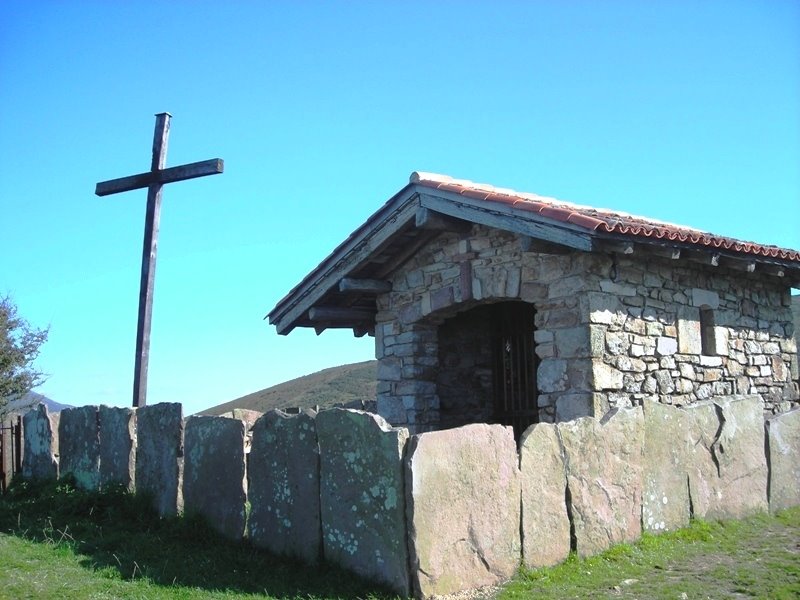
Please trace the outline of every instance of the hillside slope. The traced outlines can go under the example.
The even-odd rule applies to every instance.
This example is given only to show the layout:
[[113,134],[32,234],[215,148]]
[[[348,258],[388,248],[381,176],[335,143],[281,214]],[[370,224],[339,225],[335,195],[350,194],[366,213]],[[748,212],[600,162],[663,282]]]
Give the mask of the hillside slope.
[[12,401],[0,409],[0,416],[7,415],[23,415],[30,410],[34,408],[40,403],[44,403],[47,406],[49,413],[58,412],[65,408],[69,408],[72,406],[59,403],[41,394],[32,391],[17,400]]
[[373,402],[376,396],[376,376],[377,362],[373,360],[330,368],[264,389],[223,404],[209,408],[198,413],[202,415],[218,415],[239,408],[248,409],[263,412],[279,408],[309,408],[314,406],[327,407],[339,405],[358,405],[362,402]]

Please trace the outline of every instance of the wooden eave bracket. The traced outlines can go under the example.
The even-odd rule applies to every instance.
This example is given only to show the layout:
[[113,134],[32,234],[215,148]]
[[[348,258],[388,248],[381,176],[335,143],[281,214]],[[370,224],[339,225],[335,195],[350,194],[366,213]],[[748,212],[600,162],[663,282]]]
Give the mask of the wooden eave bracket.
[[741,254],[731,254],[712,249],[705,251],[696,247],[679,246],[633,241],[625,241],[617,239],[595,239],[595,251],[629,255],[643,253],[673,260],[681,259],[696,263],[714,267],[722,267],[746,273],[760,273],[776,277],[787,277],[787,282],[800,280],[800,266],[796,268],[774,261],[764,256]]

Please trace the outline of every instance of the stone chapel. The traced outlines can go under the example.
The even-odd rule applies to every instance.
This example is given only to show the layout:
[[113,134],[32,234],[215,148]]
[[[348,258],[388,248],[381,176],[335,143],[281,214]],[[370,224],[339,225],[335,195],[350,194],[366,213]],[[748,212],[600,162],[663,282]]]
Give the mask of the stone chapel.
[[692,228],[429,173],[414,172],[408,183],[360,226],[276,305],[267,317],[281,335],[299,327],[352,329],[356,336],[374,335],[378,368],[377,412],[393,425],[408,427],[413,434],[478,422],[512,425],[518,437],[531,423],[562,421],[588,415],[601,416],[613,407],[636,405],[647,399],[678,406],[719,396],[756,393],[762,396],[766,413],[782,412],[798,405],[798,359],[791,308],[790,288],[800,286],[800,252],[706,233]]

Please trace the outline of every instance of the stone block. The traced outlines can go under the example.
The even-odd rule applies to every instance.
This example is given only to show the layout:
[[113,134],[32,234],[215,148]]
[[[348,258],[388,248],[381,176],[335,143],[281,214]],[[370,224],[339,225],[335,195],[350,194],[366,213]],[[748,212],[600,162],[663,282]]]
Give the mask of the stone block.
[[542,393],[561,391],[565,390],[567,385],[567,377],[566,373],[567,365],[567,361],[556,359],[546,359],[540,361],[537,371],[537,385]]
[[675,354],[678,349],[678,343],[675,338],[665,337],[659,337],[656,344],[656,356],[670,356]]
[[58,431],[59,427],[60,413],[49,414],[46,404],[41,403],[35,408],[27,412],[23,417],[24,447],[23,453],[22,472],[23,478],[31,480],[48,480],[57,478],[59,465],[58,461],[59,445]]
[[675,391],[675,384],[669,372],[661,370],[654,373],[655,379],[658,385],[658,391],[662,394],[670,394]]
[[800,409],[796,409],[776,415],[766,420],[767,452],[769,471],[769,483],[768,487],[770,512],[774,512],[791,507],[800,506]]
[[276,554],[296,557],[308,563],[315,563],[321,558],[322,546],[320,516],[319,451],[316,432],[315,411],[306,410],[292,417],[281,411],[268,411],[255,423],[248,465],[248,496],[251,506],[248,522],[248,535],[253,544]]
[[100,406],[98,413],[99,426],[100,480],[100,488],[106,487],[111,484],[121,484],[130,491],[134,491],[135,487],[136,420],[136,413],[135,409],[104,406]]
[[589,356],[590,344],[589,328],[585,326],[557,330],[555,333],[555,343],[557,356],[567,358],[583,358]]
[[612,324],[616,321],[620,320],[624,309],[618,298],[615,296],[603,293],[590,293],[582,296],[588,304],[587,310],[589,314],[590,323],[608,324]]
[[393,396],[388,396],[384,397],[379,395],[376,402],[377,408],[377,413],[388,422],[395,424],[403,424],[407,423],[407,416],[405,407],[401,398],[397,398]]
[[566,473],[560,440],[555,424],[538,423],[530,427],[523,435],[520,442],[520,459],[522,502],[522,549],[523,563],[528,569],[554,565],[566,559],[570,550],[570,523],[566,503]]
[[195,514],[203,517],[211,527],[229,539],[238,540],[243,537],[245,526],[245,446],[246,426],[243,420],[212,416],[193,416],[188,418],[185,424],[184,445],[185,457],[183,483],[184,511],[189,515]]
[[699,362],[700,366],[707,367],[718,367],[722,366],[722,358],[718,356],[709,356],[701,355],[699,358]]
[[548,292],[548,298],[551,299],[572,297],[585,290],[588,284],[586,279],[581,275],[575,275],[564,277],[553,282],[550,286]]
[[605,342],[609,353],[613,355],[621,355],[627,352],[631,345],[627,334],[619,332],[607,332]]
[[656,402],[647,401],[643,402],[644,423],[643,480],[642,509],[642,529],[651,533],[677,529],[688,526],[690,517],[689,489],[687,479],[689,448],[686,442],[690,420],[686,411]]
[[515,575],[520,561],[520,482],[516,446],[511,428],[498,425],[474,424],[458,428],[421,434],[411,438],[405,463],[407,517],[408,521],[411,574],[415,595],[419,597],[451,593],[501,582]]
[[763,416],[763,401],[758,395],[724,397],[711,401],[699,402],[685,408],[691,417],[688,439],[693,451],[689,457],[689,485],[693,516],[710,519],[736,519],[767,510],[767,483],[768,477],[765,450],[765,436]]
[[100,452],[98,406],[84,406],[83,407],[67,408],[61,411],[59,430],[59,473],[61,477],[70,474],[75,478],[76,486],[81,489],[89,491],[99,490],[100,484]]
[[616,296],[625,297],[632,297],[637,295],[636,288],[633,286],[621,284],[606,280],[600,282],[600,287],[602,291]]
[[702,351],[701,330],[699,312],[699,308],[695,308],[680,306],[678,312],[677,332],[678,334],[678,351],[683,354],[689,354],[700,355]]
[[378,415],[347,409],[333,409],[320,412],[317,416],[317,433],[320,449],[320,495],[324,558],[367,578],[382,582],[399,594],[409,593],[408,554],[404,500],[403,454],[408,435],[407,428],[393,428]]
[[520,295],[520,299],[526,302],[537,302],[547,298],[548,285],[536,282],[524,282],[521,284]]
[[615,368],[607,364],[601,360],[592,360],[592,370],[595,390],[618,390],[623,388],[623,373]]
[[594,416],[593,393],[570,393],[559,395],[555,402],[556,410],[556,421],[567,421],[586,416]]
[[692,306],[702,308],[718,309],[720,305],[720,301],[719,294],[716,292],[697,288],[693,288],[691,291]]
[[183,508],[181,484],[183,467],[183,438],[184,428],[182,414],[182,407],[180,403],[160,403],[137,409],[136,430],[137,440],[135,474],[137,494],[148,495],[155,510],[162,516],[174,516]]
[[716,354],[723,356],[729,356],[729,329],[718,326],[713,328],[713,341]]
[[434,291],[431,294],[431,307],[432,311],[437,311],[450,306],[455,302],[454,288],[451,285]]
[[384,358],[378,362],[377,371],[377,379],[383,381],[399,381],[402,376],[402,364],[400,358]]
[[629,409],[613,409],[601,421],[588,417],[556,425],[564,450],[567,477],[568,503],[574,534],[576,553],[581,557],[597,554],[617,543],[635,541],[641,535],[642,462],[644,430],[642,409],[638,407]]

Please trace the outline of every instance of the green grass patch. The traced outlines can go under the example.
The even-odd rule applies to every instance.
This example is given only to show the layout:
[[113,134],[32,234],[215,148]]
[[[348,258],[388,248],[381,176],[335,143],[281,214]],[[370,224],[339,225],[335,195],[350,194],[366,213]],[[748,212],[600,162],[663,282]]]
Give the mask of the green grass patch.
[[382,589],[334,566],[325,563],[312,567],[292,560],[276,557],[244,542],[236,543],[219,536],[201,520],[185,518],[160,519],[144,500],[119,489],[91,493],[79,492],[69,480],[35,485],[17,481],[0,501],[0,598],[267,598],[389,598],[393,596]]
[[[202,520],[183,518],[159,519],[144,500],[117,488],[100,493],[80,493],[69,480],[43,484],[16,481],[7,495],[0,497],[0,598],[84,598],[201,599],[280,598],[329,599],[364,598],[387,599],[395,596],[328,563],[313,567],[271,555],[245,543],[232,543],[210,530]],[[740,521],[715,522],[695,521],[686,529],[657,536],[646,534],[638,543],[617,545],[601,555],[582,560],[573,555],[562,565],[546,569],[524,570],[498,594],[500,599],[533,598],[646,598],[650,599],[741,598],[797,599],[800,595],[800,507],[771,516],[763,515]]]
[[645,534],[636,544],[620,544],[595,557],[580,560],[573,554],[562,564],[555,567],[530,570],[522,569],[516,579],[505,587],[499,598],[503,600],[522,598],[648,598],[656,599],[735,598],[795,599],[800,597],[800,507],[773,516],[761,515],[739,521],[711,522],[695,520],[688,528],[660,535]]

